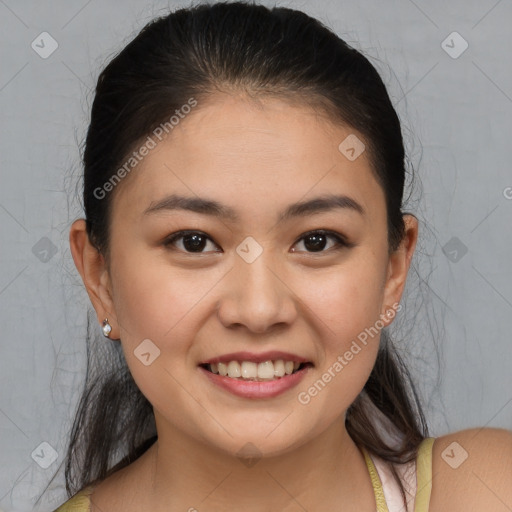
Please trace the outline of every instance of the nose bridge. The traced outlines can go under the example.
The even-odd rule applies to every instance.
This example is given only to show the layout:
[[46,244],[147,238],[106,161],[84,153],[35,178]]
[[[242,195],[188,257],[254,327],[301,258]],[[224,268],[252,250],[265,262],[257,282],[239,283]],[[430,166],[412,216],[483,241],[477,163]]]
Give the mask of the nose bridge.
[[288,323],[292,321],[296,312],[291,291],[284,283],[285,279],[280,274],[281,266],[277,265],[272,253],[268,250],[258,250],[259,254],[254,257],[257,248],[249,240],[246,246],[243,242],[237,249],[238,254],[235,259],[235,268],[230,272],[228,292],[219,311],[223,324],[242,324],[256,332],[264,332],[277,323]]

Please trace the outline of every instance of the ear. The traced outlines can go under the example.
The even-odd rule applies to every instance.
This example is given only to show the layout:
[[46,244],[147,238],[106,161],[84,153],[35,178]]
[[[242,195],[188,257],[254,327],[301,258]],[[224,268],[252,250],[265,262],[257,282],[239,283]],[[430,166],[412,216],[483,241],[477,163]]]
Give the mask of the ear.
[[78,219],[72,224],[69,237],[71,253],[76,267],[81,276],[92,304],[96,312],[100,326],[107,317],[112,328],[110,339],[118,339],[119,330],[117,324],[117,319],[112,297],[112,290],[110,278],[104,257],[90,242],[86,229],[86,224],[84,219]]
[[[391,312],[398,309],[392,305],[398,305],[402,296],[411,261],[415,250],[418,234],[418,220],[413,214],[405,214],[403,217],[405,225],[405,236],[397,250],[392,253],[389,258],[388,269],[384,289],[383,305],[384,309],[381,313],[381,317],[385,325],[390,325],[396,313]],[[389,316],[384,316],[390,312]]]

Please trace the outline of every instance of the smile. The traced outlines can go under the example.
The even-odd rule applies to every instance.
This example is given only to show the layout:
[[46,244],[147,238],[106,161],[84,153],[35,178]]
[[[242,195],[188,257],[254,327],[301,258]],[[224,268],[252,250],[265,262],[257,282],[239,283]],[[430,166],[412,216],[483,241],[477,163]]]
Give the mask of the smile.
[[274,361],[270,360],[258,363],[250,361],[239,361],[233,360],[226,363],[221,362],[216,363],[205,364],[201,366],[215,375],[226,376],[232,379],[252,381],[260,382],[276,380],[295,373],[307,365],[311,366],[311,363],[303,363],[296,361],[285,361],[281,358]]
[[[286,362],[279,360],[256,363],[245,361],[241,363],[232,360],[228,364],[220,363],[199,364],[198,369],[208,380],[212,384],[231,394],[248,399],[262,399],[275,397],[298,385],[314,365],[310,363]],[[234,377],[229,376],[229,369],[233,372]],[[270,373],[273,368],[274,376]],[[220,371],[227,374],[222,375]],[[284,370],[284,374],[280,375]],[[245,372],[245,376],[241,375]]]

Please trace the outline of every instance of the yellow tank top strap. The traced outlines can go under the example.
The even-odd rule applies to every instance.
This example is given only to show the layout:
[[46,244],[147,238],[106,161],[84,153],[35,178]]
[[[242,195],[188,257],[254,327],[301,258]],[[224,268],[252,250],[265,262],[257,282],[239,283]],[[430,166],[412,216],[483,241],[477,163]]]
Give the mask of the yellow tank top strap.
[[[432,485],[432,449],[435,438],[430,437],[424,439],[419,445],[416,466],[417,491],[415,499],[414,512],[428,512]],[[370,475],[377,505],[377,512],[389,512],[386,502],[381,480],[371,457],[365,448],[361,447]]]
[[419,447],[417,461],[417,466],[416,470],[417,476],[417,488],[414,512],[428,512],[432,487],[432,451],[435,438],[430,437],[423,440]]
[[376,501],[377,507],[377,512],[389,512],[386,502],[381,481],[379,475],[375,466],[369,454],[365,448],[361,446],[361,450],[364,456],[369,472],[371,479]]
[[88,486],[83,489],[76,494],[66,502],[53,512],[90,512],[90,496],[93,492],[94,486]]

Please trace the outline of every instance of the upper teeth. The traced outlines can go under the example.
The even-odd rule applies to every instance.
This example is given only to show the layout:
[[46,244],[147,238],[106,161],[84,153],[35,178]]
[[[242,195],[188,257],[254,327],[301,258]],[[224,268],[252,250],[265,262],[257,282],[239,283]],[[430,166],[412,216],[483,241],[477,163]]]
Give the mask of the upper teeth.
[[240,362],[236,361],[231,361],[227,364],[222,362],[210,364],[210,368],[213,373],[218,373],[223,376],[228,376],[232,378],[238,378],[240,377],[248,379],[253,378],[268,379],[272,379],[276,377],[282,377],[286,374],[289,375],[299,368],[300,362],[284,361],[280,359],[275,361],[267,361],[258,363],[247,361]]

